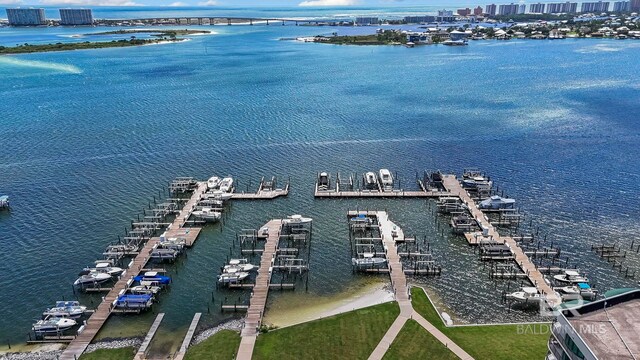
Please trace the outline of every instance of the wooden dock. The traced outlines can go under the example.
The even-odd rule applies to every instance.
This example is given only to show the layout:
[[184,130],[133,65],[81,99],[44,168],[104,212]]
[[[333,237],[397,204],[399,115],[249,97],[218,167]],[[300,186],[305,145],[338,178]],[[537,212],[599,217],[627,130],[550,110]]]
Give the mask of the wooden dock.
[[[476,219],[480,225],[491,239],[503,244],[507,244],[513,253],[516,262],[531,282],[546,299],[549,306],[553,307],[560,304],[561,300],[556,294],[554,290],[546,283],[542,274],[531,261],[513,238],[500,235],[487,218],[477,206],[474,200],[472,200],[467,191],[463,189],[455,175],[445,175],[443,183],[448,192],[459,197],[464,204],[467,205],[472,217]],[[480,237],[471,236],[476,242],[479,241]],[[469,242],[470,237],[465,235]]]
[[376,214],[380,228],[381,235],[385,251],[388,264],[392,287],[393,287],[396,300],[400,304],[401,302],[409,302],[407,282],[405,273],[403,270],[401,259],[397,251],[396,241],[402,241],[404,238],[403,230],[391,221],[390,221],[387,213],[383,211],[378,211]]
[[202,315],[202,313],[196,313],[194,316],[179,350],[173,360],[182,360],[186,354],[186,353],[195,333],[195,331]]
[[287,196],[289,192],[289,183],[287,183],[284,189],[263,190],[261,186],[256,193],[244,193],[246,192],[238,193],[233,193],[230,199],[237,200],[268,200],[283,196]]
[[264,227],[268,227],[268,235],[262,255],[260,266],[250,300],[250,304],[245,318],[243,328],[241,334],[242,338],[237,357],[238,360],[247,360],[251,359],[256,340],[264,313],[272,274],[272,267],[279,241],[282,224],[282,220],[278,219],[269,221]]
[[145,360],[148,348],[164,317],[164,313],[159,313],[150,328],[135,356],[133,360]]
[[351,191],[338,191],[332,190],[324,191],[315,189],[315,197],[320,198],[437,198],[447,196],[451,196],[451,194],[447,192],[413,190],[415,191],[404,191],[400,190],[396,191],[357,190]]
[[[139,274],[143,270],[150,259],[151,253],[155,245],[159,243],[160,237],[152,237],[144,246],[136,257],[131,262],[129,267],[120,277],[88,320],[85,328],[67,347],[60,356],[59,360],[75,360],[79,358],[106,322],[109,317],[114,311],[114,303],[117,299],[121,291],[125,290],[128,286],[131,279]],[[167,233],[185,231],[187,230],[183,228],[195,207],[207,188],[206,182],[200,182],[190,198],[168,229]],[[199,229],[189,228],[189,236],[186,238],[191,239],[191,246],[199,233]]]

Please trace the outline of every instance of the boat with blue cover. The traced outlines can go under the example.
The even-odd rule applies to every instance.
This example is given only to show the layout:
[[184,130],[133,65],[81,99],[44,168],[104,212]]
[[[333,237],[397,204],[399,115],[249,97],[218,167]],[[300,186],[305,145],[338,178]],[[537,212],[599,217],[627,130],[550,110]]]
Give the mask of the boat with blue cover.
[[171,282],[171,278],[167,276],[160,275],[156,272],[146,272],[142,275],[134,276],[134,280],[142,284],[151,284],[151,283],[155,284],[166,285]]
[[118,308],[135,309],[145,309],[151,307],[153,304],[153,295],[149,294],[125,294],[118,296],[115,306]]

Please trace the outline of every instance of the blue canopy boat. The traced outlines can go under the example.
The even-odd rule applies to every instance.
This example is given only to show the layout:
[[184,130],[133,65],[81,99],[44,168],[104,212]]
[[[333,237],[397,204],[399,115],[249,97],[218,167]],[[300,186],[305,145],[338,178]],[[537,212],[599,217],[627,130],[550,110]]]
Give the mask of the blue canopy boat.
[[134,277],[134,280],[139,282],[142,283],[142,282],[149,283],[156,283],[162,285],[166,285],[170,283],[171,282],[171,278],[167,276],[160,275],[159,276],[157,272],[147,272],[143,274],[145,275],[141,275]]
[[125,308],[132,309],[130,308],[139,309],[143,309],[151,307],[153,303],[153,296],[149,294],[125,294],[119,296],[116,302],[116,307],[121,308]]

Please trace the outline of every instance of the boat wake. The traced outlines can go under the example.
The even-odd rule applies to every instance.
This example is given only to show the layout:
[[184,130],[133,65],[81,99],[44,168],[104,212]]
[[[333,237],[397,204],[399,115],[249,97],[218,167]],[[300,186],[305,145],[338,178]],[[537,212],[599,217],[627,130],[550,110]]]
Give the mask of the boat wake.
[[73,65],[50,62],[39,61],[33,60],[25,60],[14,57],[1,56],[0,59],[0,64],[18,67],[35,69],[50,70],[56,72],[75,74],[81,74],[83,71],[79,68]]

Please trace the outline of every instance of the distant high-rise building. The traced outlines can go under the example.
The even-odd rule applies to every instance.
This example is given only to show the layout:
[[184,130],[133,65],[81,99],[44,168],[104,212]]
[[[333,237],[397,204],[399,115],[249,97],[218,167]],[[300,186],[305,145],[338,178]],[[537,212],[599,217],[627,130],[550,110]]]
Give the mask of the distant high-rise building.
[[416,24],[434,22],[435,20],[435,16],[425,15],[422,15],[418,16],[406,16],[404,17],[404,21],[409,24]]
[[609,8],[609,2],[597,1],[599,2],[583,2],[581,5],[581,12],[592,13],[596,13],[607,12]]
[[519,9],[519,5],[511,3],[512,4],[503,4],[499,5],[498,12],[499,15],[512,15],[517,14]]
[[60,9],[60,25],[92,25],[93,21],[92,10],[90,9]]
[[379,23],[379,18],[377,17],[356,17],[355,24],[358,25],[378,25]]
[[547,4],[547,13],[555,14],[560,13],[576,13],[577,11],[577,2],[566,2],[564,3],[551,3]]
[[497,6],[494,4],[489,4],[491,5],[487,5],[485,9],[485,13],[492,16],[496,15]]
[[630,0],[629,12],[630,11],[635,12],[640,11],[640,0]]
[[473,11],[473,14],[476,16],[481,16],[483,13],[483,8],[480,6],[476,7]]
[[540,14],[544,13],[545,9],[545,4],[543,3],[539,3],[535,4],[530,4],[529,8],[529,12],[535,14]]
[[630,9],[630,2],[628,1],[615,1],[613,5],[613,12],[628,12]]
[[457,9],[457,14],[461,16],[467,16],[471,15],[471,9],[469,8],[465,8],[461,9]]
[[444,10],[438,10],[438,16],[441,17],[449,17],[453,16],[453,10],[446,10],[442,9]]
[[526,5],[524,4],[519,4],[518,10],[518,14],[525,14],[526,12]]
[[9,25],[16,26],[29,26],[44,25],[46,21],[45,13],[43,8],[7,8],[6,11]]

